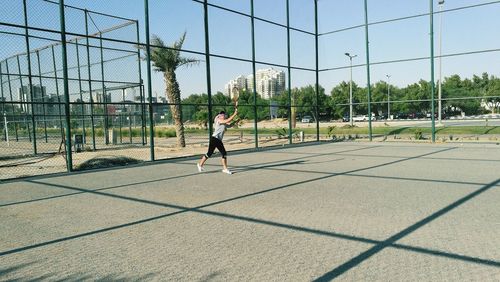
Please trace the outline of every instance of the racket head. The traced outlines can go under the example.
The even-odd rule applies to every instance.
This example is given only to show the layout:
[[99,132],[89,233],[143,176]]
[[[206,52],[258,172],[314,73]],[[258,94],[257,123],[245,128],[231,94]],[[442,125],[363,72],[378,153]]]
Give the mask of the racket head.
[[232,92],[232,99],[235,104],[237,104],[239,98],[240,90],[238,87],[233,87]]

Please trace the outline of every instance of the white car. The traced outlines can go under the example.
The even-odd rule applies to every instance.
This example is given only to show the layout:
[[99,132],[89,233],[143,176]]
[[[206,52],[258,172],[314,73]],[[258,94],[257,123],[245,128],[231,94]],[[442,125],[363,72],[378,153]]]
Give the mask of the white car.
[[303,123],[311,123],[313,120],[311,116],[304,116],[301,121]]
[[[362,121],[368,121],[368,116],[366,115],[358,115],[353,117],[353,121],[359,121],[357,122]],[[376,121],[377,120],[375,114],[372,114],[372,118],[371,119],[372,121]]]
[[369,118],[365,115],[356,115],[358,116],[354,116],[353,119],[354,122],[358,122],[367,121],[368,119]]

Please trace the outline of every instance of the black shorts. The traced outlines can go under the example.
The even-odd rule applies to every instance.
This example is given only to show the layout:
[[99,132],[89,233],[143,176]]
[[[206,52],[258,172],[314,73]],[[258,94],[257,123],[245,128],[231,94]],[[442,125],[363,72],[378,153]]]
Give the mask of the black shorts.
[[221,140],[218,139],[212,136],[211,137],[209,143],[208,152],[204,155],[208,158],[210,158],[214,152],[215,148],[217,148],[221,154],[222,156],[222,158],[226,158],[227,154],[227,153]]

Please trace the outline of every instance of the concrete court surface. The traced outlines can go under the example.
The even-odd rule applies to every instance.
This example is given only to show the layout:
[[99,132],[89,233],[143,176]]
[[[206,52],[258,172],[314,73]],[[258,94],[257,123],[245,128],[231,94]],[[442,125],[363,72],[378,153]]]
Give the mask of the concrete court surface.
[[437,144],[348,142],[319,144],[230,154],[229,162],[236,174],[221,174],[219,158],[209,159],[204,173],[197,173],[194,159],[182,159],[142,166],[14,180],[0,184],[0,281],[58,280],[249,281],[420,281],[500,281],[500,146],[491,144]]

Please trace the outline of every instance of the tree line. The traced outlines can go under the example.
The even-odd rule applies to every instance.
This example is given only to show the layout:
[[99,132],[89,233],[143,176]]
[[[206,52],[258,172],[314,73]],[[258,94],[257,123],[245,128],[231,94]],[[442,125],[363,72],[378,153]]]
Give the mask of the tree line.
[[[263,120],[275,114],[279,117],[290,118],[294,127],[297,116],[311,115],[315,120],[326,119],[337,119],[348,113],[349,101],[348,82],[342,82],[331,90],[330,95],[326,94],[324,88],[318,85],[318,93],[313,85],[297,88],[282,92],[272,99],[264,100],[260,96],[256,97],[247,91],[240,92],[240,101],[239,116],[243,119],[250,119]],[[184,120],[190,120],[205,124],[211,123],[208,119],[208,94],[193,94],[181,100],[181,92],[176,76],[176,71],[179,67],[192,65],[198,63],[196,59],[182,56],[180,52],[186,37],[185,32],[178,40],[168,47],[158,36],[153,36],[150,52],[143,48],[146,58],[150,59],[155,71],[162,72],[164,76],[166,97],[170,105],[170,114],[175,126],[178,147],[185,147],[184,128]],[[485,100],[493,111],[497,113],[500,102],[498,98],[500,90],[500,80],[485,73],[481,77],[475,76],[471,79],[461,79],[457,74],[448,78],[443,82],[443,99],[447,99],[442,108],[446,111],[458,111],[470,114],[477,114],[485,111],[480,104],[481,99]],[[406,101],[393,103],[393,112],[430,112],[430,83],[420,79],[419,82],[400,89],[381,81],[370,87],[373,105],[372,110],[375,114],[384,114],[384,99],[387,101],[386,94],[391,87],[392,96],[391,101]],[[356,103],[355,113],[367,114],[367,89],[353,83],[353,103]],[[223,109],[227,111],[232,104],[229,97],[219,92],[212,96],[212,103],[215,111]],[[190,105],[191,111],[183,111],[182,103]]]
[[[318,116],[316,116],[316,88],[312,85],[292,89],[290,99],[286,90],[269,100],[263,99],[258,95],[255,104],[253,93],[246,91],[241,92],[239,102],[239,118],[244,119],[254,119],[256,114],[252,105],[257,104],[257,120],[269,119],[272,113],[276,113],[277,117],[288,118],[289,113],[288,106],[293,106],[292,114],[299,118],[307,115],[320,120],[340,119],[349,112],[349,82],[343,81],[334,86],[328,96],[323,87],[319,86]],[[444,79],[442,86],[442,112],[448,116],[459,115],[463,112],[467,115],[474,115],[490,113],[499,113],[500,107],[500,78],[484,73],[480,76],[475,75],[470,79],[463,79],[458,75],[453,75]],[[407,114],[416,113],[426,114],[431,112],[431,85],[429,81],[421,80],[417,83],[414,83],[402,88],[380,81],[371,86],[371,111],[377,115],[387,115],[389,98],[391,114],[403,113]],[[206,122],[208,115],[208,98],[208,94],[193,94],[181,100],[183,104],[190,104],[192,108],[183,115],[183,120]],[[368,110],[367,97],[368,89],[352,82],[354,114],[367,114]],[[215,113],[221,110],[231,110],[232,102],[230,97],[218,91],[212,98],[213,109]],[[435,99],[437,109],[437,85]],[[485,108],[481,103],[485,103]]]

